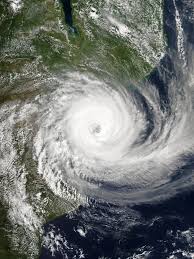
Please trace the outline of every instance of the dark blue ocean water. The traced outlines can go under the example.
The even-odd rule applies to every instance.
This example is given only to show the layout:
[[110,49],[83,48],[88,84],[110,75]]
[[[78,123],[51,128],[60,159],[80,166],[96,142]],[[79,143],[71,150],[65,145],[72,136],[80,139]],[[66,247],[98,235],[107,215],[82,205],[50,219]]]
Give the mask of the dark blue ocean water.
[[[67,215],[62,216],[50,222],[44,226],[45,237],[51,232],[56,236],[60,236],[59,242],[54,254],[46,246],[42,246],[40,259],[85,258],[89,259],[106,258],[116,259],[137,258],[162,259],[169,258],[194,258],[191,253],[194,253],[194,190],[187,190],[172,198],[155,203],[126,205],[122,206],[92,201],[86,207],[80,206],[77,210]],[[175,17],[175,3],[180,15],[185,36],[185,45],[187,66],[191,61],[190,52],[186,52],[194,45],[194,23],[188,18],[191,11],[188,3],[192,5],[192,1],[186,0],[164,0],[164,29],[167,39],[167,53],[160,63],[158,67],[154,69],[147,79],[156,86],[159,92],[161,101],[160,105],[162,109],[168,109],[169,101],[167,92],[171,79],[175,72],[172,60],[177,54],[177,36]],[[179,174],[183,174],[194,168],[194,157],[187,157],[187,164],[183,168],[179,168],[174,177],[179,177]],[[72,18],[66,13],[69,20],[72,26]],[[167,55],[170,51],[171,55]]]

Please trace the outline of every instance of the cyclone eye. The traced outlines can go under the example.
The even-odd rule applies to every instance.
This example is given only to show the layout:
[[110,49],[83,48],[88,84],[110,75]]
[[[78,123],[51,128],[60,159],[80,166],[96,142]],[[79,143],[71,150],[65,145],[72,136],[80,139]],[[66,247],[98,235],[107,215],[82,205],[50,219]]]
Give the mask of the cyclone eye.
[[98,124],[93,124],[90,128],[90,132],[92,135],[96,135],[100,134],[102,130],[100,125]]

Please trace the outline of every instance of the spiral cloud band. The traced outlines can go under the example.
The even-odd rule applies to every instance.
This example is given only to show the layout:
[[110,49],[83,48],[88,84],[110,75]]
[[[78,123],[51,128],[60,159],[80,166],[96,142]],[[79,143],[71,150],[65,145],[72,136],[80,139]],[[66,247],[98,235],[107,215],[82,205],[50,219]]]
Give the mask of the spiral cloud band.
[[[170,194],[177,190],[177,184],[185,186],[184,176],[179,176],[175,181],[176,170],[184,165],[183,156],[192,154],[193,136],[192,132],[193,118],[193,113],[191,93],[192,78],[178,80],[174,78],[171,82],[167,92],[169,101],[164,108],[161,103],[161,97],[156,87],[148,83],[141,86],[131,86],[127,88],[113,82],[100,80],[93,76],[78,73],[68,74],[65,79],[60,80],[60,87],[52,93],[47,104],[43,102],[41,116],[38,122],[39,128],[35,140],[35,150],[38,161],[38,172],[43,175],[47,183],[56,195],[72,198],[84,197],[95,198],[110,202],[141,201],[153,199],[167,195],[166,188]],[[157,190],[157,195],[153,192]]]

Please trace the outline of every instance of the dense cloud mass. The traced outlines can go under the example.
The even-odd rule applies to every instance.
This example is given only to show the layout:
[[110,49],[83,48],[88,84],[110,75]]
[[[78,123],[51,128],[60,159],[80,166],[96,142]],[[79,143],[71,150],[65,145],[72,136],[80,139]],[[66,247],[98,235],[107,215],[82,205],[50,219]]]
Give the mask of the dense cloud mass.
[[[176,173],[176,169],[184,165],[184,157],[193,153],[193,133],[192,135],[193,117],[192,90],[193,84],[192,76],[185,70],[172,78],[162,96],[157,88],[148,81],[141,85],[131,85],[127,89],[115,82],[103,81],[89,75],[83,75],[79,73],[69,74],[62,80],[59,88],[50,95],[49,102],[43,102],[43,107],[40,111],[39,128],[34,144],[36,148],[36,153],[39,164],[39,171],[57,194],[67,196],[62,193],[69,188],[69,192],[82,194],[91,197],[97,197],[103,200],[112,202],[116,200],[122,202],[131,200],[136,202],[151,199],[155,199],[173,194],[182,180],[182,188],[185,184],[184,175],[174,181],[173,177]],[[159,196],[150,194],[156,192]]]

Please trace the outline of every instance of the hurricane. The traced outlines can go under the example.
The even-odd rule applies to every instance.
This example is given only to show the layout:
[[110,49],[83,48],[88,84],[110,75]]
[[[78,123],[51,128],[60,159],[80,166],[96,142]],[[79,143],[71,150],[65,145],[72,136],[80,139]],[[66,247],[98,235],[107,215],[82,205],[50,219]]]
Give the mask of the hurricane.
[[[73,73],[67,74],[65,79],[60,79],[61,86],[51,94],[48,103],[44,103],[40,111],[38,130],[34,143],[38,162],[38,171],[57,194],[66,196],[68,191],[70,196],[79,194],[84,197],[91,198],[97,198],[110,202],[122,202],[131,200],[133,202],[152,200],[171,195],[180,189],[193,184],[193,181],[187,183],[189,175],[185,174],[176,177],[177,168],[183,167],[187,156],[192,155],[193,149],[193,112],[192,93],[193,81],[192,76],[185,71],[178,75],[175,74],[168,87],[163,94],[168,102],[164,103],[158,89],[149,81],[125,87],[112,79],[103,80],[89,74]],[[179,186],[182,181],[182,187]]]

